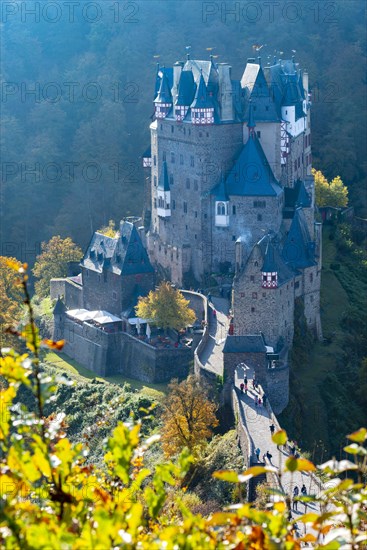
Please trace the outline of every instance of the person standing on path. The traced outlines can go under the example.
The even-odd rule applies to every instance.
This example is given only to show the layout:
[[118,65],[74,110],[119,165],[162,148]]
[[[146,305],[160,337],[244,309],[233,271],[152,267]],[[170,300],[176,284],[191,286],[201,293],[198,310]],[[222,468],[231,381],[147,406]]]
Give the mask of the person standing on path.
[[213,317],[216,318],[217,314],[215,309],[213,309]]
[[244,384],[247,385],[248,385],[248,382],[247,375],[245,375],[244,380]]
[[275,430],[275,427],[273,423],[272,423],[269,428],[271,433],[271,435],[273,435]]
[[261,452],[259,448],[258,447],[255,451],[256,457],[258,462],[260,462],[260,452]]
[[209,292],[207,296],[208,302],[212,302],[212,297],[210,293]]
[[247,396],[248,387],[246,382],[244,386],[245,393]]
[[241,393],[243,393],[245,385],[243,384],[245,383],[241,383],[240,386]]
[[298,486],[295,486],[293,490],[293,508],[296,512],[297,511],[298,501],[296,500],[296,496],[297,498],[299,494],[299,490]]
[[263,404],[263,406],[266,407],[266,403],[267,397],[265,393],[263,395],[263,400],[262,398]]

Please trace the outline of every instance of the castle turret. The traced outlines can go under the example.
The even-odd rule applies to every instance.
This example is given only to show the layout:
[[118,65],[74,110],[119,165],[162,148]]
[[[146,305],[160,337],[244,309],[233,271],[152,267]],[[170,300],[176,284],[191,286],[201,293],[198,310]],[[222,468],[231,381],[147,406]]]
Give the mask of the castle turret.
[[159,90],[158,94],[154,101],[155,107],[155,116],[160,119],[165,118],[169,112],[172,106],[172,96],[167,76],[165,70],[163,69]]
[[169,182],[168,178],[167,165],[166,161],[164,161],[162,166],[162,170],[157,188],[157,212],[158,216],[165,218],[171,216],[171,195]]
[[208,124],[214,124],[214,106],[213,101],[208,92],[204,79],[203,75],[201,70],[199,84],[195,96],[195,98],[191,106],[191,111],[192,123],[201,125]]

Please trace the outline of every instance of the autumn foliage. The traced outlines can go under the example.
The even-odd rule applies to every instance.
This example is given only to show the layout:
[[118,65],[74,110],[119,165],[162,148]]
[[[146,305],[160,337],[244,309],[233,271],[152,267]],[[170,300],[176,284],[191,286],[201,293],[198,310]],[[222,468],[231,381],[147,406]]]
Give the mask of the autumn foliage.
[[34,266],[33,273],[38,280],[35,284],[35,288],[37,295],[41,298],[48,297],[50,290],[50,281],[52,278],[67,277],[68,262],[80,261],[83,255],[81,249],[69,238],[62,239],[60,236],[53,236],[49,242],[42,242],[42,253],[38,256]]
[[198,453],[207,440],[212,434],[212,429],[218,425],[218,421],[215,414],[217,408],[216,404],[209,400],[206,392],[199,379],[194,376],[190,376],[180,383],[176,380],[169,385],[169,394],[164,404],[162,440],[163,448],[166,456],[172,456],[176,454],[186,447],[194,456]]
[[173,288],[171,284],[167,282],[162,282],[156,290],[149,293],[147,297],[140,298],[139,302],[136,308],[136,312],[138,317],[149,320],[153,324],[161,328],[165,329],[169,328],[179,330],[183,329],[189,325],[193,324],[196,318],[194,311],[188,307],[189,301],[185,299],[181,292]]
[[311,170],[315,180],[315,186],[316,204],[320,207],[346,207],[348,204],[348,189],[344,184],[339,175],[330,182],[328,181],[321,171]]

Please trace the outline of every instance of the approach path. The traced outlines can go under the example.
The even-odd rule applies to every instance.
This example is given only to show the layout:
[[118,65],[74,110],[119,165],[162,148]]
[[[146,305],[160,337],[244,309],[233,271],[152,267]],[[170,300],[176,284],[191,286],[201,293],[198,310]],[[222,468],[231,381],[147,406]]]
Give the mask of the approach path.
[[[265,459],[266,463],[281,469],[290,454],[288,447],[277,449],[271,438],[270,426],[273,421],[266,406],[255,406],[255,397],[262,397],[263,392],[260,387],[258,391],[253,388],[253,373],[252,369],[243,364],[236,369],[234,383],[236,388],[240,389],[240,385],[246,373],[248,381],[248,393],[239,394],[239,399],[246,421],[246,425],[254,450],[260,448],[260,461],[263,461],[263,455],[268,451],[272,456],[271,461]],[[228,332],[229,320],[228,316],[229,310],[228,299],[213,297],[210,303],[209,320],[209,340],[200,355],[200,360],[204,367],[218,375],[223,375],[223,349]],[[286,471],[281,478],[281,484],[284,491],[292,498],[294,486],[297,486],[300,492],[302,485],[306,486],[307,494],[319,494],[320,488],[314,477],[306,473],[296,472],[292,474]],[[297,516],[309,511],[317,511],[314,505],[308,505],[306,510],[305,504],[300,503],[292,505],[292,518],[297,520]],[[279,425],[276,423],[275,430],[279,430]],[[217,315],[212,315],[214,307]],[[256,456],[252,458],[256,463]],[[300,533],[302,535],[309,529]],[[300,523],[301,529],[305,528]]]

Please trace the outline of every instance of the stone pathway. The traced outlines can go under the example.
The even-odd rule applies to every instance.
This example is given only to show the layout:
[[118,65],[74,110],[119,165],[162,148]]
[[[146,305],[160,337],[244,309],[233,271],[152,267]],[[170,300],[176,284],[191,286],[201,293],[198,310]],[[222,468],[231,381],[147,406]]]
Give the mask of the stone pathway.
[[[213,297],[210,303],[211,308],[209,315],[209,334],[210,336],[207,345],[200,355],[200,360],[205,367],[221,377],[223,374],[223,355],[222,351],[225,343],[226,336],[228,332],[229,321],[228,317],[229,309],[228,299]],[[213,314],[213,308],[216,312],[216,318]]]
[[[263,455],[268,451],[272,456],[271,461],[265,459],[266,463],[282,469],[286,460],[290,454],[287,448],[284,450],[282,446],[279,450],[271,438],[270,426],[272,422],[268,411],[263,405],[259,407],[255,405],[255,396],[263,398],[260,393],[253,389],[253,374],[252,370],[245,366],[240,366],[236,368],[235,381],[235,386],[239,388],[244,379],[245,373],[247,374],[248,384],[248,390],[247,394],[243,393],[240,397],[240,405],[242,406],[249,434],[255,450],[260,448],[260,461],[263,461]],[[306,486],[307,494],[319,494],[320,490],[313,477],[307,473],[295,472],[287,472],[282,474],[281,483],[283,490],[292,498],[294,486],[298,486],[299,492],[303,484]],[[297,516],[309,511],[319,511],[314,504],[308,505],[306,509],[304,504],[299,502],[292,510],[292,518],[297,520]],[[300,524],[300,529],[304,529],[303,524]],[[252,458],[256,463],[256,456]],[[305,533],[301,531],[301,536]],[[276,425],[275,430],[279,429]]]

